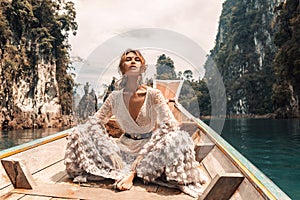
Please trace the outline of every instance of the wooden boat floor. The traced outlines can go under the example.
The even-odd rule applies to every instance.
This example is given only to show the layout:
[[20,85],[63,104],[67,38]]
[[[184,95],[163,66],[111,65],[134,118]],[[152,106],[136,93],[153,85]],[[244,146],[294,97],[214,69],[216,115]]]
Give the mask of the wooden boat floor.
[[[113,180],[106,179],[102,181],[98,181],[79,184],[74,183],[68,178],[66,173],[63,171],[49,172],[52,170],[62,169],[63,165],[62,161],[61,161],[45,171],[34,176],[38,185],[34,190],[27,190],[15,189],[10,192],[5,198],[10,199],[26,199],[30,197],[35,198],[50,199],[55,198],[62,199],[66,199],[69,195],[68,199],[71,198],[76,199],[76,195],[78,195],[79,199],[119,199],[145,199],[143,200],[152,199],[169,199],[170,197],[173,199],[182,199],[187,200],[192,198],[182,193],[178,190],[159,186],[154,184],[150,184],[144,185],[140,179],[135,179],[133,188],[129,191],[124,191],[120,192],[113,190]],[[47,173],[52,175],[47,177]],[[58,194],[57,196],[54,194]]]
[[[53,164],[34,174],[33,177],[37,184],[37,185],[33,190],[17,189],[13,189],[11,185],[9,186],[10,190],[9,192],[0,198],[1,199],[7,199],[11,200],[16,199],[65,199],[110,199],[114,200],[125,199],[141,199],[145,200],[150,199],[173,199],[188,200],[195,199],[187,195],[176,189],[169,188],[150,183],[151,184],[144,184],[141,179],[137,178],[135,179],[133,187],[128,191],[117,191],[113,189],[113,180],[106,179],[101,181],[97,181],[78,184],[79,183],[73,183],[71,179],[69,179],[66,173],[64,164],[63,163],[63,159]],[[205,170],[202,166],[201,170]]]

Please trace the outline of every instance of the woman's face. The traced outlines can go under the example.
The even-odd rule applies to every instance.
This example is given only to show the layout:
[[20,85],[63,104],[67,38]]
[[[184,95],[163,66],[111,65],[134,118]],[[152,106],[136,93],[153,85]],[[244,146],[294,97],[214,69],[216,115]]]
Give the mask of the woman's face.
[[138,57],[135,53],[131,52],[129,52],[126,56],[125,60],[123,64],[124,74],[131,75],[138,75],[142,73],[141,67],[142,69],[142,63],[140,57]]

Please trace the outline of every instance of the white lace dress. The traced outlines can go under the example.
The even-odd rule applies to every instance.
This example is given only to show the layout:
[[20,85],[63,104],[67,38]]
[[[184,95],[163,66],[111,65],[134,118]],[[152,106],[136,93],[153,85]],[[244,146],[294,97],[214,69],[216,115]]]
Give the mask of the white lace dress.
[[[111,93],[97,113],[85,124],[77,126],[67,137],[68,141],[65,157],[66,170],[71,178],[75,178],[78,176],[86,176],[91,175],[114,179],[118,179],[128,174],[133,164],[137,157],[141,158],[136,167],[137,176],[141,178],[146,182],[167,183],[182,185],[200,183],[200,173],[197,162],[195,160],[194,144],[188,133],[177,128],[175,119],[167,104],[165,99],[160,91],[149,87],[143,104],[136,119],[133,119],[125,105],[123,97],[123,90],[115,91]],[[112,115],[115,116],[120,127],[128,134],[142,134],[152,132],[152,136],[148,138],[136,140],[123,135],[117,139],[110,137],[106,132],[104,126]],[[122,159],[124,164],[124,168],[120,170],[115,168],[109,157],[114,154],[119,155]],[[160,127],[155,129],[157,122]]]

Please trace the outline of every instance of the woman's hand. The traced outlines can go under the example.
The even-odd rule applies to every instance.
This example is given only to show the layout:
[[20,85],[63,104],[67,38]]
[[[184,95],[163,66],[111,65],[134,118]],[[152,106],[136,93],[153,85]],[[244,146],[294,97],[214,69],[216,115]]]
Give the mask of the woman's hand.
[[130,172],[130,173],[120,180],[115,182],[116,188],[120,190],[130,190],[133,185],[133,181],[135,177],[135,172]]
[[118,156],[115,152],[114,154],[112,154],[109,156],[112,162],[114,168],[117,169],[122,169],[124,166],[123,162],[119,155]]

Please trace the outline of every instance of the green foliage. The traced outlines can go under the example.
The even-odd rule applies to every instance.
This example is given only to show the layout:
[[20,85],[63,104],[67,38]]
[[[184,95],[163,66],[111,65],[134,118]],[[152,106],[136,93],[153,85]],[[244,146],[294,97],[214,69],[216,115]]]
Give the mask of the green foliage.
[[193,78],[193,73],[189,68],[182,73],[180,70],[177,77],[176,75],[174,63],[172,59],[164,54],[159,56],[156,64],[157,70],[157,79],[166,80],[182,79],[184,78],[185,80],[182,87],[179,97],[179,102],[192,114],[197,117],[205,115],[210,115],[211,111],[210,97],[208,89],[204,80],[194,81]]
[[161,54],[163,55],[160,55],[157,61],[156,67],[157,73],[156,77],[157,79],[166,80],[170,79],[171,80],[176,79],[176,74],[174,65],[174,61],[169,57],[168,58],[165,54]]
[[299,117],[299,107],[300,85],[300,8],[300,4],[298,0],[287,0],[286,2],[281,4],[276,10],[278,14],[276,18],[276,23],[277,31],[275,35],[274,43],[279,47],[278,51],[276,55],[274,68],[276,73],[276,81],[273,86],[273,92],[272,99],[274,103],[277,113],[279,117]]
[[69,31],[76,35],[77,25],[75,21],[76,14],[73,2],[65,0],[18,0],[6,1],[0,1],[0,53],[1,59],[0,66],[2,70],[0,70],[0,86],[1,92],[0,97],[1,105],[8,107],[14,107],[12,99],[12,87],[13,83],[18,84],[19,80],[24,80],[29,84],[30,90],[29,95],[33,97],[37,93],[36,89],[37,79],[37,65],[41,63],[55,65],[56,67],[56,78],[59,85],[60,102],[63,114],[70,114],[72,110],[72,91],[74,84],[73,78],[66,72],[70,65],[68,50],[71,48],[68,42]]
[[[227,105],[227,113],[238,114],[261,114],[268,113],[273,111],[273,107],[271,99],[272,87],[274,76],[274,72],[272,69],[272,63],[276,49],[272,43],[273,33],[271,26],[273,13],[270,12],[271,3],[267,0],[261,1],[252,1],[228,0],[224,2],[219,25],[219,31],[216,40],[216,45],[210,54],[223,79],[226,90],[226,95],[228,100]],[[215,75],[209,68],[211,64],[205,64],[206,74],[205,76],[206,80],[212,80]],[[214,83],[210,83],[214,89]]]
[[185,70],[183,73],[183,77],[184,76],[186,80],[190,81],[193,77],[193,72],[192,71],[188,69],[189,70]]
[[200,116],[207,116],[211,115],[211,100],[209,92],[206,81],[203,78],[202,80],[191,82],[191,85],[193,89],[194,90],[197,97],[197,101],[199,106],[200,114]]

